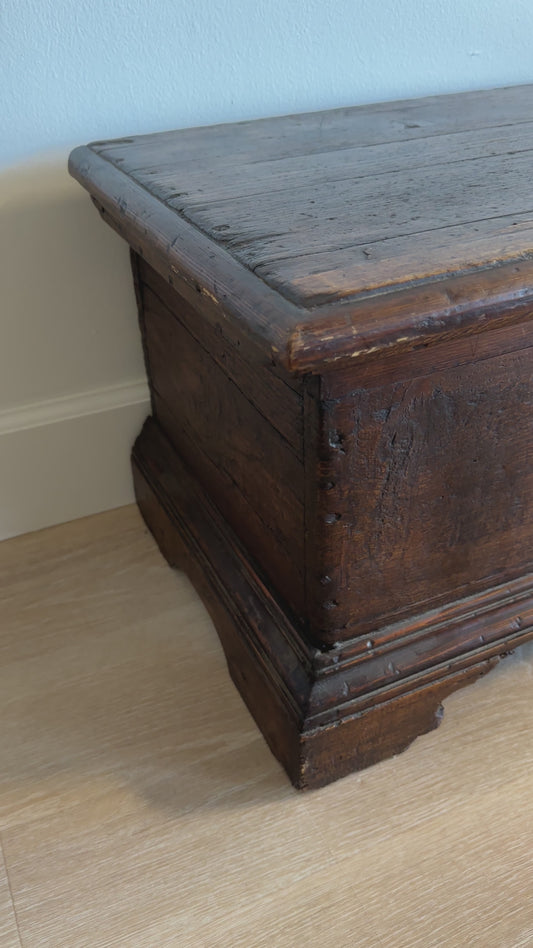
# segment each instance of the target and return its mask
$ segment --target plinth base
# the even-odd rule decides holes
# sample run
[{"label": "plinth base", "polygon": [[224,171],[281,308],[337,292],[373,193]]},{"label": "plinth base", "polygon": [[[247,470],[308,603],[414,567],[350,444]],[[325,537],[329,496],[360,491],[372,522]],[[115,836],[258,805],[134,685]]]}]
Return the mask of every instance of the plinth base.
[{"label": "plinth base", "polygon": [[[155,421],[148,419],[134,447],[132,457],[136,495],[141,512],[168,563],[187,572],[210,612],[226,655],[230,674],[275,756],[280,760],[297,789],[315,788],[401,752],[418,736],[438,726],[443,714],[441,702],[454,690],[471,683],[491,669],[503,655],[533,636],[533,582],[530,576],[412,620],[394,635],[393,645],[374,648],[370,641],[359,656],[350,642],[323,652],[307,642],[305,632],[283,607],[209,498],[191,477],[176,452]],[[414,639],[418,643],[416,671],[410,673],[402,663],[403,649],[412,648]],[[439,646],[434,645],[439,631]]]}]

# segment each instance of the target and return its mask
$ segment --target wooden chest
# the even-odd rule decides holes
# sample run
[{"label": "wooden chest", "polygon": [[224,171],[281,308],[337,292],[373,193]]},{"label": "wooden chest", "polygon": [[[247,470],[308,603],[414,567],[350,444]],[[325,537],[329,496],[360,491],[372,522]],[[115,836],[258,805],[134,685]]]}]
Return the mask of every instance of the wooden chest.
[{"label": "wooden chest", "polygon": [[502,656],[533,635],[533,85],[165,133],[93,144],[71,154],[70,172],[88,189],[104,219],[130,243],[153,410],[132,452],[136,492],[141,511],[169,562],[188,571],[209,608],[221,638],[232,677],[274,752],[298,787],[318,786],[398,752],[441,720],[443,698],[488,671]]}]

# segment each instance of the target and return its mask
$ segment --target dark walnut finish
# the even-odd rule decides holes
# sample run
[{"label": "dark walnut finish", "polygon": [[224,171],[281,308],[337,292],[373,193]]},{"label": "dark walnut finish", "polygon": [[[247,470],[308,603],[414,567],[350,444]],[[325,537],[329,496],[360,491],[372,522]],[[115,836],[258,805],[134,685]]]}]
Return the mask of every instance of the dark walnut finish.
[{"label": "dark walnut finish", "polygon": [[268,742],[298,788],[315,787],[401,751],[418,735],[438,725],[444,697],[488,671],[501,657],[533,635],[533,85],[187,130],[94,144],[73,151],[69,170],[87,188],[104,219],[129,242],[153,409],[132,451],[136,494],[142,512],[169,563],[189,572],[213,617],[235,682]]}]

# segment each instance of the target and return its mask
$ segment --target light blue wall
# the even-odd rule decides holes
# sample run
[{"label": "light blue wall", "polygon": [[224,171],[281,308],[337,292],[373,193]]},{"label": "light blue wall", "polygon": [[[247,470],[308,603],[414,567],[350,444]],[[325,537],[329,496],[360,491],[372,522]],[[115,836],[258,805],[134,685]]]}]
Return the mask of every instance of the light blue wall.
[{"label": "light blue wall", "polygon": [[2,73],[0,109],[0,165],[6,165],[35,154],[95,139],[154,130],[394,98],[533,81],[533,0],[259,0],[88,0],[2,0],[0,16],[0,60]]}]

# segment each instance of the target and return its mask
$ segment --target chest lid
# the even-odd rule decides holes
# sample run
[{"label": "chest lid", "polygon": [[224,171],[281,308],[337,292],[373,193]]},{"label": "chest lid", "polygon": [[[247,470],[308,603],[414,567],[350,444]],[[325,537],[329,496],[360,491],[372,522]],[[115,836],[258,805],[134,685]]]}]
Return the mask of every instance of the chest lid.
[{"label": "chest lid", "polygon": [[194,287],[218,318],[231,320],[268,349],[270,358],[294,372],[319,371],[324,365],[338,360],[363,358],[386,349],[409,348],[527,316],[533,309],[533,85],[529,85],[167,132],[94,144],[74,150],[70,159],[70,172],[87,188],[110,223],[172,283]]}]

